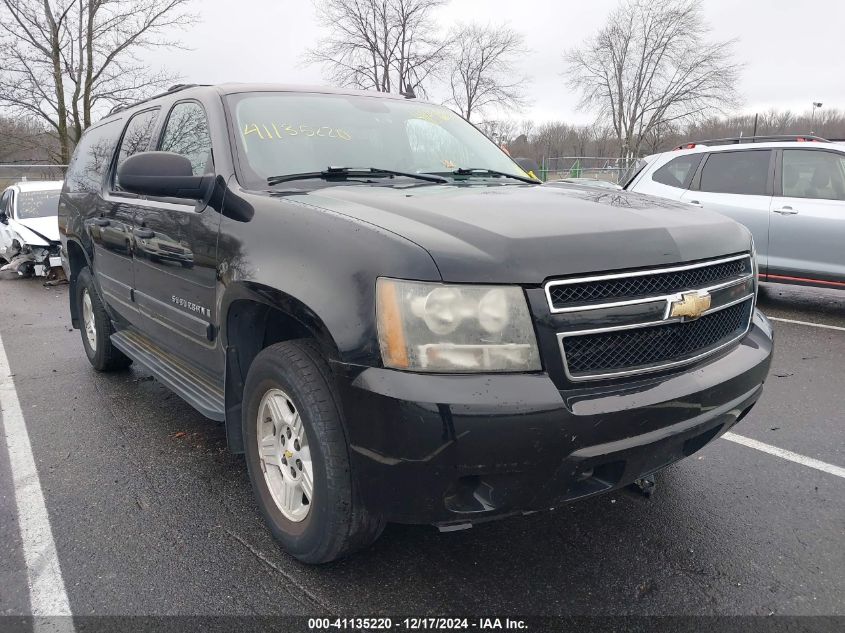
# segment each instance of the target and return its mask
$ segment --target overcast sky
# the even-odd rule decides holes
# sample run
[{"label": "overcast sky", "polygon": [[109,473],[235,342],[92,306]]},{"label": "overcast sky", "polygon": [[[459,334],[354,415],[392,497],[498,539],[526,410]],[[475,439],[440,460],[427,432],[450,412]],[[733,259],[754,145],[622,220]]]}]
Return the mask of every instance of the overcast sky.
[{"label": "overcast sky", "polygon": [[[742,111],[752,112],[772,108],[808,111],[812,101],[823,101],[824,107],[845,109],[845,77],[843,56],[845,33],[845,0],[703,0],[704,13],[717,39],[740,38],[735,50],[738,60],[746,64],[739,87],[744,100]],[[166,66],[183,77],[186,82],[203,83],[242,81],[325,84],[319,66],[302,66],[301,54],[321,36],[311,0],[197,0],[196,7],[203,22],[185,30],[184,41],[191,51],[151,52],[147,59],[153,66]],[[532,53],[520,61],[525,71],[532,79],[527,91],[533,104],[528,109],[509,115],[516,119],[591,121],[592,113],[577,111],[577,96],[567,89],[561,77],[563,52],[600,28],[617,0],[453,0],[436,15],[444,29],[457,22],[507,23],[523,34]]]}]

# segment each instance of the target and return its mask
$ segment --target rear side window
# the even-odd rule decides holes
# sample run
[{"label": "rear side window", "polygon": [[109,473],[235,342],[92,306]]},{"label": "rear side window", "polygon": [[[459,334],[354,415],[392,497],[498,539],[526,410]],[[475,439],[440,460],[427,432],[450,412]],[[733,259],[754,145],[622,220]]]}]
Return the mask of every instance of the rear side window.
[{"label": "rear side window", "polygon": [[783,155],[782,182],[783,196],[788,197],[835,200],[845,200],[845,154],[811,150],[784,150]]},{"label": "rear side window", "polygon": [[104,176],[109,167],[122,126],[121,121],[114,120],[90,129],[84,133],[74,153],[68,168],[65,180],[67,189],[70,193],[100,193],[103,182]]},{"label": "rear side window", "polygon": [[[118,168],[129,157],[137,153],[147,150],[149,147],[152,134],[158,115],[158,109],[141,112],[135,115],[130,119],[123,136],[121,143],[116,166]],[[115,189],[120,189],[115,181]]]},{"label": "rear side window", "polygon": [[678,188],[686,189],[689,185],[702,157],[701,153],[693,155],[681,156],[670,161],[658,169],[652,176],[653,181],[666,185]]},{"label": "rear side window", "polygon": [[211,144],[207,118],[203,107],[195,102],[183,102],[175,105],[171,111],[160,144],[160,150],[176,153],[186,157],[190,160],[194,175],[203,175],[211,165]]},{"label": "rear side window", "polygon": [[770,161],[770,151],[766,150],[720,152],[710,154],[702,169],[700,185],[700,191],[752,195],[766,195],[767,184]]}]

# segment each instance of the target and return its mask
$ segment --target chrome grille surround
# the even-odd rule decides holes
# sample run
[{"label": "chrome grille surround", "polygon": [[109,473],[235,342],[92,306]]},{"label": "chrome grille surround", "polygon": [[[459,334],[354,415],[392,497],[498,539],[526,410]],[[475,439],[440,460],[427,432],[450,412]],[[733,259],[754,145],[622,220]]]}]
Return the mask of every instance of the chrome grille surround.
[{"label": "chrome grille surround", "polygon": [[[754,263],[749,253],[674,266],[652,269],[644,269],[622,273],[614,273],[560,280],[555,280],[547,282],[544,287],[546,296],[550,311],[554,314],[637,304],[650,302],[663,297],[674,296],[681,292],[696,290],[715,290],[732,285],[753,275]],[[750,272],[740,277],[702,287],[693,285],[686,287],[679,286],[670,292],[648,294],[632,299],[622,299],[611,301],[603,301],[567,307],[557,307],[552,295],[553,289],[563,286],[570,286],[598,282],[657,276],[718,266],[732,262],[740,262],[742,259],[747,261],[746,269]]]},{"label": "chrome grille surround", "polygon": [[[756,284],[751,282],[755,275],[755,266],[750,253],[657,269],[649,269],[549,282],[545,285],[545,294],[552,314],[583,312],[603,309],[607,326],[558,332],[557,336],[565,373],[568,380],[575,382],[616,378],[661,371],[693,363],[717,353],[742,339],[750,329],[754,311],[755,295]],[[567,358],[565,341],[573,337],[580,337],[606,333],[631,331],[634,338],[641,329],[674,324],[694,323],[698,320],[670,316],[672,303],[682,298],[683,293],[704,291],[721,298],[722,302],[703,313],[702,317],[748,302],[747,315],[734,336],[727,340],[712,341],[711,346],[693,350],[681,358],[666,358],[665,361],[592,371],[571,371]],[[626,299],[622,298],[609,302],[554,309],[550,289],[558,285],[609,279],[620,279],[700,268],[743,259],[749,260],[744,269],[750,271],[742,276],[705,287],[688,287],[672,293]],[[658,304],[663,301],[665,308],[657,318],[627,325],[612,325],[612,320],[606,317],[616,308],[641,304]],[[745,291],[743,295],[724,303],[729,292],[733,298]],[[734,288],[742,284],[745,288]],[[603,337],[592,337],[597,341]],[[640,336],[641,340],[649,337]]]}]

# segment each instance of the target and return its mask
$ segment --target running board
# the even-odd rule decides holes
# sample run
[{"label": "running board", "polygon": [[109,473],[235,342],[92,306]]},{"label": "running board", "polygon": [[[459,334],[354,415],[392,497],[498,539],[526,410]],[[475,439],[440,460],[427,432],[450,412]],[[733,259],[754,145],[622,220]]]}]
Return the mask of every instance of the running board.
[{"label": "running board", "polygon": [[162,348],[147,337],[133,329],[126,329],[111,335],[111,341],[114,346],[134,361],[149,371],[159,381],[178,395],[203,415],[217,421],[225,421],[224,393],[222,389],[214,384],[213,380]]}]

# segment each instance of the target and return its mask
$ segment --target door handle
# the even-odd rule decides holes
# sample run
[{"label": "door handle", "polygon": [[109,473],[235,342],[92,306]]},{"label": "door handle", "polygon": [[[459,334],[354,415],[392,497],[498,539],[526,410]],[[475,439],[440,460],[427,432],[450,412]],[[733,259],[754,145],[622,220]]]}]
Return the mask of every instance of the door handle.
[{"label": "door handle", "polygon": [[94,224],[100,227],[105,227],[110,225],[110,220],[105,218],[95,218],[94,220]]},{"label": "door handle", "polygon": [[798,214],[798,211],[793,209],[791,206],[783,206],[782,208],[773,210],[773,212],[782,215],[793,215]]},{"label": "door handle", "polygon": [[697,200],[691,200],[687,203],[693,206],[699,207],[703,207],[703,205]]},{"label": "door handle", "polygon": [[153,230],[147,229],[136,229],[134,232],[135,236],[144,239],[154,238],[155,234]]}]

